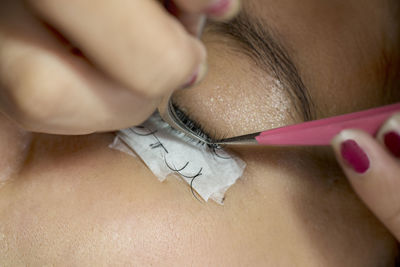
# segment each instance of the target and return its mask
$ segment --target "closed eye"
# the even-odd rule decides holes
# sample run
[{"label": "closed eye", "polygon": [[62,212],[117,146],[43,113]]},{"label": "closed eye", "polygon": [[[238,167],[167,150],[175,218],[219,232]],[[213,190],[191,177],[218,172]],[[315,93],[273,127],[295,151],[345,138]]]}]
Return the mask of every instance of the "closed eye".
[{"label": "closed eye", "polygon": [[[215,132],[214,135],[210,135],[204,128],[200,123],[192,119],[189,114],[185,113],[176,103],[173,103],[173,107],[178,118],[188,130],[189,130],[194,134],[202,139],[207,141],[208,143],[207,145],[206,143],[196,140],[192,139],[188,136],[189,141],[192,141],[200,145],[204,145],[213,146],[215,146],[211,144],[214,143],[216,139],[217,140],[223,139],[222,138],[222,136],[217,136]],[[172,127],[171,128],[174,130]]]}]

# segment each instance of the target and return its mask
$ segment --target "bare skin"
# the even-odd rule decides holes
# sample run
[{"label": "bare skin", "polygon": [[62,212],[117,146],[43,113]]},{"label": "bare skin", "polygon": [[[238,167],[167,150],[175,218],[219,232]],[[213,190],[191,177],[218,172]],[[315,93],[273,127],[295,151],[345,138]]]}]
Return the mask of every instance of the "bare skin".
[{"label": "bare skin", "polygon": [[[51,264],[65,266],[113,265],[274,266],[392,266],[397,252],[396,240],[354,194],[329,148],[239,148],[235,150],[248,165],[245,175],[227,193],[224,207],[213,203],[202,204],[192,196],[188,187],[178,179],[172,177],[160,184],[140,160],[107,148],[113,139],[113,134],[100,134],[76,137],[22,134],[14,124],[2,116],[1,166],[11,163],[13,174],[4,180],[0,193],[0,262],[7,266]],[[385,94],[382,87],[380,37],[394,31],[386,20],[391,9],[383,7],[374,12],[381,1],[369,1],[360,12],[352,12],[361,4],[359,0],[346,1],[271,1],[251,0],[245,6],[245,10],[270,23],[283,39],[299,69],[316,107],[316,118],[324,117],[385,104],[394,100]],[[210,132],[214,131],[222,135],[236,135],[301,121],[287,95],[273,86],[274,80],[256,66],[252,60],[239,51],[235,42],[208,29],[203,38],[208,50],[209,74],[201,84],[176,95],[175,100]],[[254,107],[258,112],[253,121],[245,119]],[[371,16],[377,22],[370,26]],[[363,36],[358,32],[369,32]]]}]

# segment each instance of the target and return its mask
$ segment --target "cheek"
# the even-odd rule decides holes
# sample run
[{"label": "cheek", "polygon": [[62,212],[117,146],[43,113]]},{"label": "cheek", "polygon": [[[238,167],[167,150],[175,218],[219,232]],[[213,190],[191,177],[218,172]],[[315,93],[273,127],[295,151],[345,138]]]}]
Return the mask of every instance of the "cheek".
[{"label": "cheek", "polygon": [[288,96],[278,80],[270,76],[253,65],[248,58],[235,54],[227,52],[222,53],[223,49],[227,50],[217,45],[212,45],[208,47],[209,49],[209,69],[208,74],[205,79],[197,86],[188,90],[176,92],[173,99],[195,120],[199,121],[210,134],[217,133],[217,139],[220,136],[227,137],[245,134],[283,126],[301,119],[296,115]]}]

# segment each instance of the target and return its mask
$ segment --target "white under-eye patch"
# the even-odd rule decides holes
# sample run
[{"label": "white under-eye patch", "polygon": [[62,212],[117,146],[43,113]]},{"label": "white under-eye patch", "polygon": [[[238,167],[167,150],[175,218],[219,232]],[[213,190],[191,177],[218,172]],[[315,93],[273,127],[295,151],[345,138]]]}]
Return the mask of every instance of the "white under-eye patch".
[{"label": "white under-eye patch", "polygon": [[169,125],[163,121],[157,113],[140,126],[130,128],[119,131],[111,147],[129,153],[128,147],[134,151],[144,162],[153,173],[157,176],[160,181],[164,181],[169,174],[177,174],[186,182],[191,186],[192,190],[196,192],[200,197],[206,201],[210,198],[222,205],[224,199],[224,195],[228,188],[234,184],[242,175],[246,165],[243,161],[234,155],[220,148],[211,148],[205,145],[200,145],[188,140],[184,135],[171,129]]}]

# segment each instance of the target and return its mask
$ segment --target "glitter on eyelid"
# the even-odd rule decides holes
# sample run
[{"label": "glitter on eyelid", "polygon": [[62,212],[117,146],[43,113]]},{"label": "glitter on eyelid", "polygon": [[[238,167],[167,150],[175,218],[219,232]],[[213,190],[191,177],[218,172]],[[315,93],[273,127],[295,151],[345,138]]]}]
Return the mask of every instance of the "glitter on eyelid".
[{"label": "glitter on eyelid", "polygon": [[[282,85],[278,80],[271,77],[264,77],[261,90],[259,83],[257,86],[245,88],[239,84],[233,85],[232,84],[224,86],[220,85],[215,85],[210,92],[208,97],[202,99],[203,112],[207,113],[211,125],[219,124],[219,128],[224,129],[225,135],[235,135],[249,133],[282,126],[287,124],[292,119],[290,116],[291,104]],[[245,86],[251,86],[247,82]]]}]

